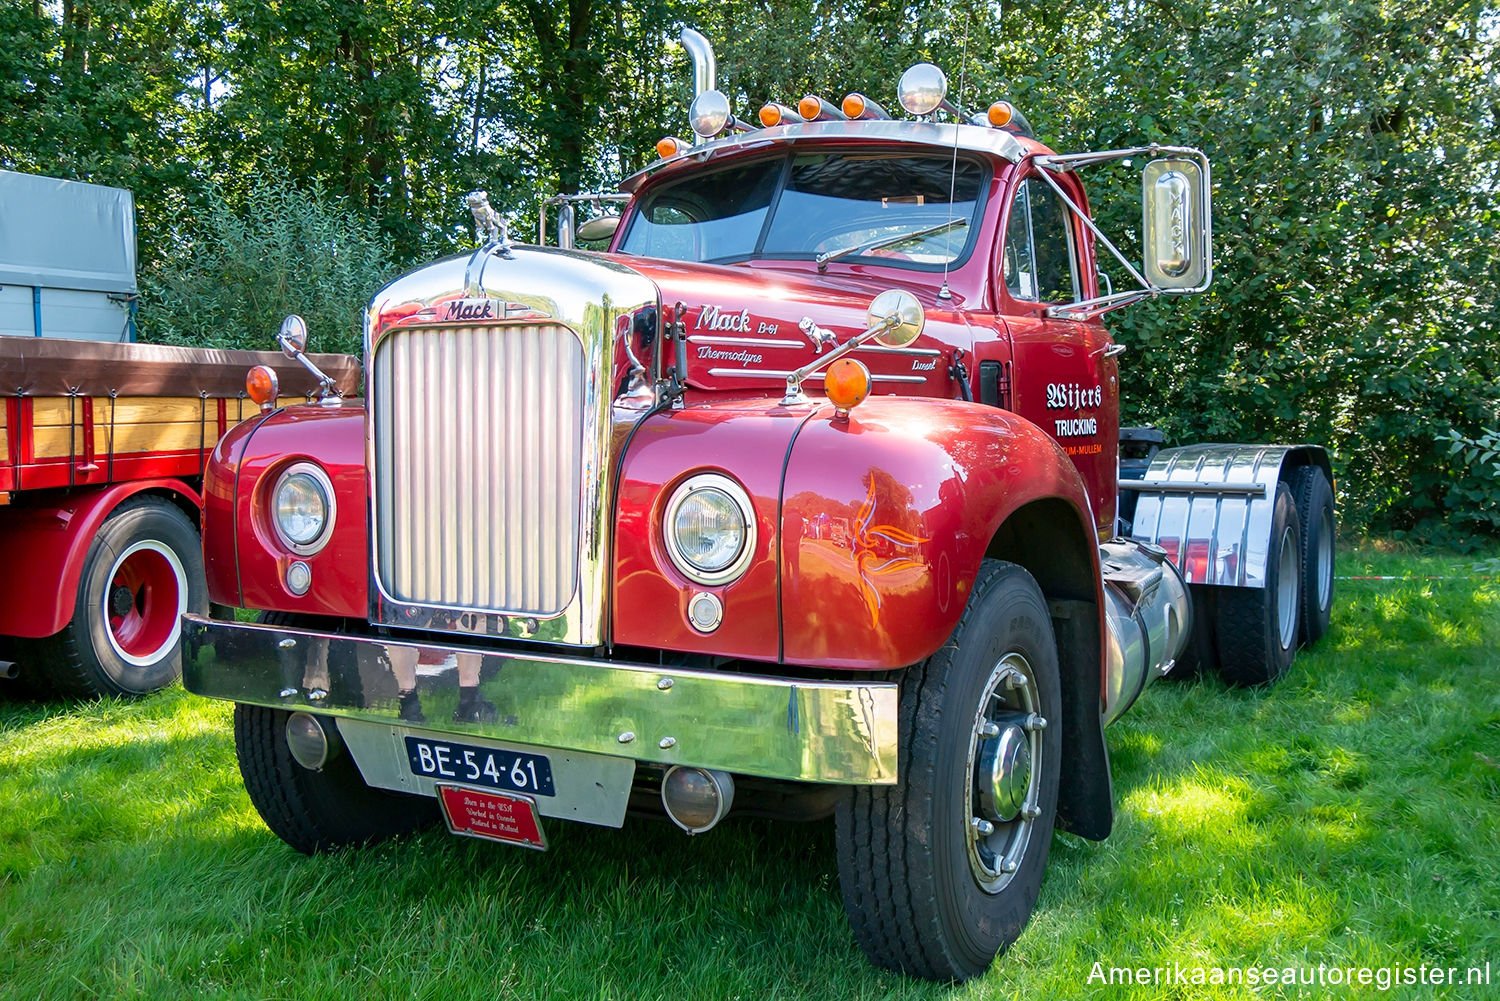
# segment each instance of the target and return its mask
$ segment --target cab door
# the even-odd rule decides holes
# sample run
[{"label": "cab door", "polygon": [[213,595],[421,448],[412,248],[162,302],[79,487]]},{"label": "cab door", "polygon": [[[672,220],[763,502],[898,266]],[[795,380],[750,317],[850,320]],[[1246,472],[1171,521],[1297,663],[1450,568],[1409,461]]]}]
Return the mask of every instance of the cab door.
[{"label": "cab door", "polygon": [[[1086,487],[1100,538],[1113,536],[1117,502],[1118,380],[1109,334],[1098,320],[1080,321],[1046,316],[1047,307],[1075,302],[1095,294],[1092,245],[1088,233],[1050,186],[1031,167],[1011,189],[1000,249],[1001,272],[996,281],[999,307],[1010,330],[1014,361],[1013,377],[1014,411],[1052,436],[1076,465]],[[1086,205],[1074,176],[1059,177],[1075,204]]]}]

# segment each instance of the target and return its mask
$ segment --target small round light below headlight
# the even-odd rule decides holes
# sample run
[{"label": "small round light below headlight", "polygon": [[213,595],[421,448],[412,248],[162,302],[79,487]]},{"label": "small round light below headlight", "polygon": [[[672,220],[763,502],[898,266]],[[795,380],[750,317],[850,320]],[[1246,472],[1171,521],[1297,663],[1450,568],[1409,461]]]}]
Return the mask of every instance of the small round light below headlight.
[{"label": "small round light below headlight", "polygon": [[272,522],[282,543],[298,555],[310,555],[320,550],[327,540],[332,528],[334,509],[332,485],[322,470],[310,463],[297,463],[282,473],[275,486],[271,503]]},{"label": "small round light below headlight", "polygon": [[739,577],[749,565],[754,543],[754,513],[748,496],[740,486],[728,477],[717,474],[700,474],[685,481],[672,495],[665,510],[664,531],[668,552],[677,568],[691,580],[710,586],[726,584]]}]

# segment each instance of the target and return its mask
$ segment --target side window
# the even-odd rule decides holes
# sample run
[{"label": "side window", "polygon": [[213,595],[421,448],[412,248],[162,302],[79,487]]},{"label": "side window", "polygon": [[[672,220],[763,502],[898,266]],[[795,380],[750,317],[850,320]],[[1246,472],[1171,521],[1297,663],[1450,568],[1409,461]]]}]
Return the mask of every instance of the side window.
[{"label": "side window", "polygon": [[1013,298],[1034,301],[1037,297],[1036,273],[1031,242],[1030,181],[1023,181],[1013,201],[1006,230],[1004,260],[1004,274],[1006,285]]},{"label": "side window", "polygon": [[1079,295],[1075,277],[1072,230],[1067,207],[1048,185],[1034,178],[1023,181],[1016,194],[1007,226],[1004,257],[1004,277],[1008,289],[1014,298],[1031,301],[1065,303],[1076,301]]}]

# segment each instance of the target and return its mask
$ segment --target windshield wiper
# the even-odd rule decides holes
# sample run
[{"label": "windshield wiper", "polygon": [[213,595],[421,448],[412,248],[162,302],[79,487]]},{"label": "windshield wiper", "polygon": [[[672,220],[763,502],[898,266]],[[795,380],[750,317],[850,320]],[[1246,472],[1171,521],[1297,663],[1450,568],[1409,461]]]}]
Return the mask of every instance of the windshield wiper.
[{"label": "windshield wiper", "polygon": [[824,270],[829,262],[846,256],[865,253],[917,238],[941,233],[960,226],[967,225],[967,219],[955,218],[942,223],[918,230],[889,237],[885,237],[867,243],[820,254],[815,257],[819,271]]}]

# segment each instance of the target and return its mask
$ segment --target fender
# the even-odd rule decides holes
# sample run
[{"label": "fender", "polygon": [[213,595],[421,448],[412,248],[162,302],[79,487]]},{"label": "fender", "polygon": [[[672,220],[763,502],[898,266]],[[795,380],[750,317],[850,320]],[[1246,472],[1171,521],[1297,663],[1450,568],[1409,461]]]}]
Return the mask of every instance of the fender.
[{"label": "fender", "polygon": [[[330,616],[366,618],[369,610],[368,476],[365,462],[366,408],[348,401],[338,408],[304,405],[280,409],[263,419],[243,441],[235,473],[233,533],[238,594],[243,607]],[[326,472],[334,488],[335,524],[327,544],[317,553],[306,557],[292,553],[281,544],[269,520],[270,495],[281,472],[289,465],[303,461],[313,462]],[[312,572],[312,585],[306,593],[298,597],[285,586],[285,574],[292,561],[306,561]],[[216,527],[224,512],[216,489],[212,524],[215,535],[231,536]],[[215,560],[225,559],[222,543],[216,539]],[[222,588],[226,577],[216,569],[215,578]]]},{"label": "fender", "polygon": [[[615,522],[612,634],[615,644],[686,651],[773,662],[780,652],[778,536],[783,461],[799,429],[816,411],[784,408],[772,398],[699,404],[679,411],[665,411],[646,417],[637,429],[622,461]],[[756,513],[756,535],[751,560],[743,575],[725,587],[697,585],[679,573],[664,549],[662,517],[665,504],[679,483],[703,471],[721,473],[738,482],[748,494]],[[714,594],[722,605],[722,625],[707,634],[694,630],[687,617],[688,602],[701,591]]]},{"label": "fender", "polygon": [[74,616],[77,590],[90,543],[110,514],[126,499],[144,492],[165,494],[193,512],[195,519],[203,504],[199,493],[185,482],[174,478],[155,478],[120,483],[105,487],[75,490],[59,497],[56,503],[9,508],[0,519],[0,550],[12,567],[26,567],[25,572],[0,576],[0,633],[29,638],[49,637],[64,628]]},{"label": "fender", "polygon": [[906,667],[930,656],[948,638],[961,615],[980,564],[1005,520],[1030,503],[1060,501],[1071,516],[1091,564],[1092,594],[1048,594],[1048,598],[1087,598],[1102,608],[1093,517],[1079,473],[1060,447],[1035,425],[1009,412],[964,402],[871,397],[846,420],[835,420],[829,407],[807,423],[793,446],[785,474],[781,520],[783,569],[782,610],[785,661],[809,666],[878,670]]},{"label": "fender", "polygon": [[1328,453],[1318,445],[1202,444],[1161,450],[1154,456],[1143,480],[1121,480],[1121,488],[1138,492],[1132,526],[1132,538],[1162,546],[1190,584],[1265,588],[1276,485],[1299,466],[1318,465],[1334,484]]},{"label": "fender", "polygon": [[254,431],[270,415],[256,414],[229,429],[215,446],[204,469],[203,487],[202,536],[207,589],[210,602],[231,607],[240,607],[243,603],[239,585],[235,512],[236,474]]}]

